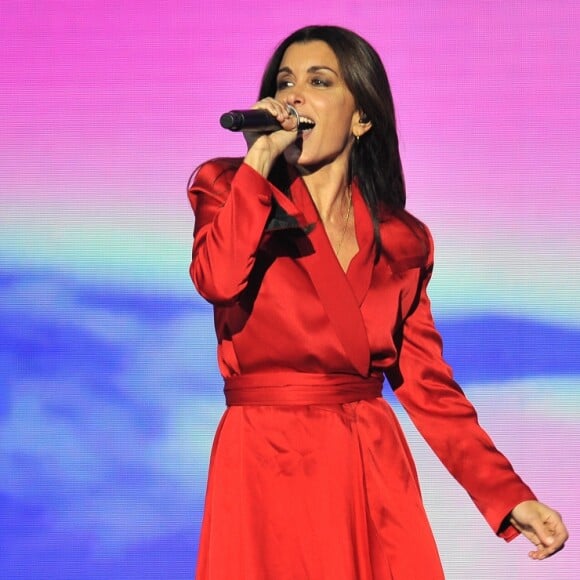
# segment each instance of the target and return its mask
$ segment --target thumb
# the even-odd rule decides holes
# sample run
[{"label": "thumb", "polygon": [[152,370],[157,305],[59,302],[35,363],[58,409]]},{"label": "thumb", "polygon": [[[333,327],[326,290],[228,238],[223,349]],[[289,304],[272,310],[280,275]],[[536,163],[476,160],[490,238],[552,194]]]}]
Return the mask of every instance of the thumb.
[{"label": "thumb", "polygon": [[555,540],[554,535],[555,531],[550,521],[550,516],[544,518],[537,516],[530,522],[530,526],[533,530],[540,542],[545,546],[549,546],[553,544]]}]

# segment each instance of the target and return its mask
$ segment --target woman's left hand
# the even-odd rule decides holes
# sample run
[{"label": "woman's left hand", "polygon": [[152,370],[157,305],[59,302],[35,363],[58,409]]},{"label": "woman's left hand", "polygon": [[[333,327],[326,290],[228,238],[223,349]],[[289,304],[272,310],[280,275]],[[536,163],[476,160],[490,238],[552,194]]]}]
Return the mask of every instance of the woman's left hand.
[{"label": "woman's left hand", "polygon": [[560,514],[540,502],[532,500],[519,503],[510,513],[510,523],[537,547],[529,553],[530,558],[537,560],[542,560],[554,554],[563,548],[569,536]]}]

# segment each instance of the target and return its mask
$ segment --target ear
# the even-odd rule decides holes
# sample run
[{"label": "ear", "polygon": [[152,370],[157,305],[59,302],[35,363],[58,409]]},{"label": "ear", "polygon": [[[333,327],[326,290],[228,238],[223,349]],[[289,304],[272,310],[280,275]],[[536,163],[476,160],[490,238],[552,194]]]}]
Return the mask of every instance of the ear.
[{"label": "ear", "polygon": [[358,111],[355,113],[355,117],[353,125],[353,135],[357,138],[361,137],[372,128],[372,122],[363,111]]}]

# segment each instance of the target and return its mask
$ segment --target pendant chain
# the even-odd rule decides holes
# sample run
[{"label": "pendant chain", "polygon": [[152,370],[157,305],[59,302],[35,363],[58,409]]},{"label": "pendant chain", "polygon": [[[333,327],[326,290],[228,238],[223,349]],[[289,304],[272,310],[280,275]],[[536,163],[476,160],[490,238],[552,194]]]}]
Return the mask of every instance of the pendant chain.
[{"label": "pendant chain", "polygon": [[344,226],[340,240],[336,250],[337,257],[339,254],[345,238],[348,226],[350,219],[352,204],[352,192],[350,186],[348,188],[348,208]]}]

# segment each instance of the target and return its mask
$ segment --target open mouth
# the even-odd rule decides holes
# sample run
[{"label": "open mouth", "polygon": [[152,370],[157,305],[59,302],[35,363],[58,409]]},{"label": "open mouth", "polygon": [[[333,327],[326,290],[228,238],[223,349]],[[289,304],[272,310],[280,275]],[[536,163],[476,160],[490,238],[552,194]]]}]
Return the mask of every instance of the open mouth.
[{"label": "open mouth", "polygon": [[298,132],[299,131],[307,131],[313,129],[315,125],[314,121],[308,118],[303,116],[299,116]]}]

